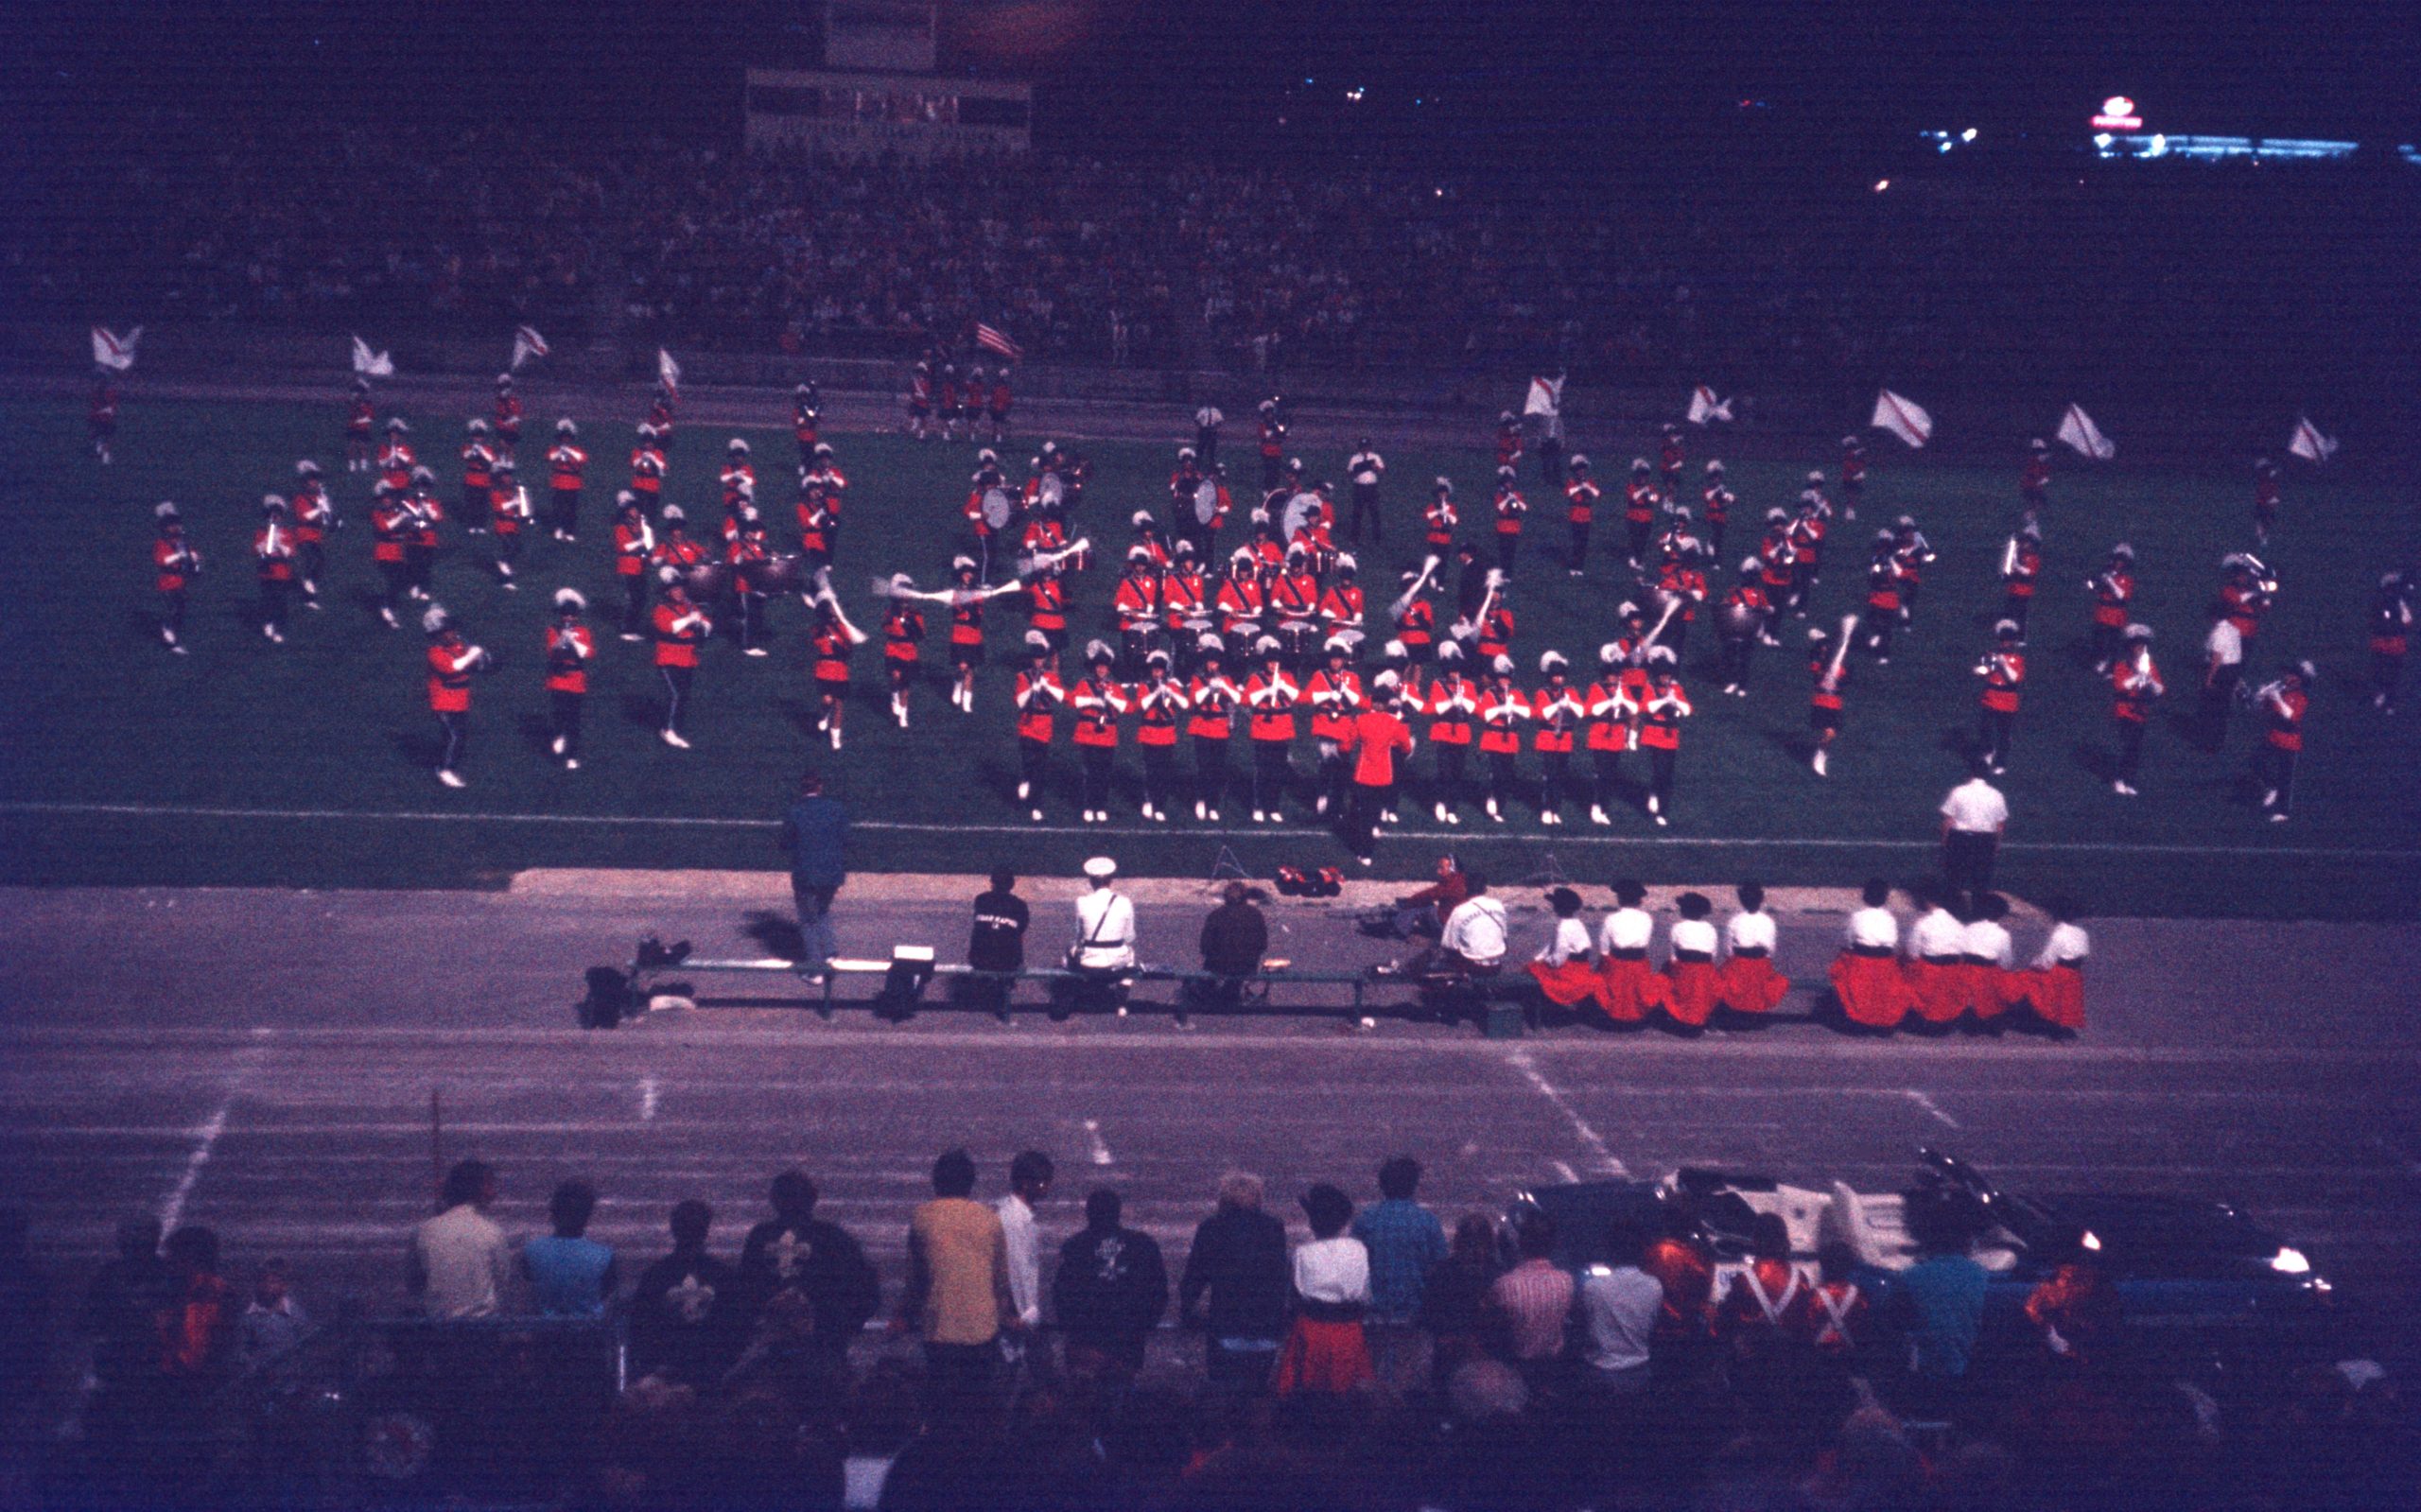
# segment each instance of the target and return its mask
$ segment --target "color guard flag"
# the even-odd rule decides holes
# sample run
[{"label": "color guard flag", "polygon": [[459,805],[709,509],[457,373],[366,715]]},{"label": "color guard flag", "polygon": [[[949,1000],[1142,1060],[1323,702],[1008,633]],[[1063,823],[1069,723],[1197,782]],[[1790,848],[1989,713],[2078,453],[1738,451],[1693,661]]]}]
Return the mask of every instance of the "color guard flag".
[{"label": "color guard flag", "polygon": [[659,379],[668,390],[677,391],[681,377],[681,369],[666,349],[660,348],[658,357]]},{"label": "color guard flag", "polygon": [[2105,461],[2115,459],[2116,445],[2100,432],[2080,405],[2071,404],[2066,409],[2056,434],[2059,440],[2089,459]]},{"label": "color guard flag", "polygon": [[979,322],[975,328],[975,339],[979,345],[1013,361],[1021,359],[1021,349],[1004,333],[987,324]]},{"label": "color guard flag", "polygon": [[134,362],[136,347],[143,329],[137,325],[122,338],[99,326],[91,329],[91,338],[94,359],[96,366],[122,372],[129,370]]},{"label": "color guard flag", "polygon": [[1533,377],[1528,389],[1523,412],[1526,416],[1538,416],[1553,420],[1559,415],[1560,393],[1564,384],[1564,378]]},{"label": "color guard flag", "polygon": [[1686,417],[1692,425],[1703,426],[1717,420],[1728,422],[1733,420],[1732,399],[1718,398],[1711,387],[1700,385],[1694,390],[1690,399]]},{"label": "color guard flag", "polygon": [[1888,430],[1912,448],[1921,448],[1930,437],[1934,423],[1926,411],[1912,402],[1888,390],[1879,392],[1870,424],[1872,427]]},{"label": "color guard flag", "polygon": [[2293,454],[2316,464],[2324,462],[2338,449],[2339,443],[2320,432],[2308,417],[2300,417],[2287,448]]},{"label": "color guard flag", "polygon": [[382,377],[392,376],[395,370],[390,355],[386,352],[374,352],[357,335],[352,338],[352,358],[354,371],[362,376]]},{"label": "color guard flag", "polygon": [[510,370],[518,372],[529,358],[535,357],[544,358],[549,355],[549,349],[543,337],[532,327],[525,325],[516,328]]}]

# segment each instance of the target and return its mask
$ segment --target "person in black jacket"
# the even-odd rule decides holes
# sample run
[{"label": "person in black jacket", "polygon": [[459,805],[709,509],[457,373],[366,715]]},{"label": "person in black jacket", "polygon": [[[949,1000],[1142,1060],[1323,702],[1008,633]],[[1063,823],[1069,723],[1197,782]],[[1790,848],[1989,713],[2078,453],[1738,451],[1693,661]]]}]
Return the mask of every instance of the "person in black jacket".
[{"label": "person in black jacket", "polygon": [[[1198,941],[1205,972],[1223,979],[1217,982],[1201,984],[1193,999],[1207,1009],[1232,1009],[1240,1002],[1244,979],[1259,974],[1268,942],[1267,923],[1254,902],[1255,893],[1243,882],[1229,882],[1224,892],[1223,902],[1207,916]],[[1188,1019],[1181,1011],[1178,1021],[1182,1027]]]},{"label": "person in black jacket", "polygon": [[793,1169],[775,1177],[770,1194],[775,1216],[754,1225],[745,1239],[740,1266],[741,1289],[754,1330],[747,1353],[753,1357],[795,1351],[813,1365],[834,1373],[845,1369],[847,1348],[880,1307],[880,1279],[857,1241],[839,1225],[811,1217],[819,1193],[810,1177]]},{"label": "person in black jacket", "polygon": [[[975,897],[967,963],[976,970],[1012,972],[1023,968],[1023,942],[1030,921],[1028,905],[1015,894],[1016,877],[1008,868],[996,868],[991,875],[989,890]],[[967,1000],[991,1009],[1001,1021],[1006,1022],[1014,982],[1003,979],[973,979],[967,982]]]},{"label": "person in black jacket", "polygon": [[706,1252],[713,1209],[704,1201],[689,1199],[676,1205],[669,1217],[673,1249],[641,1272],[633,1298],[630,1323],[632,1373],[635,1378],[653,1375],[705,1390],[717,1384],[737,1348],[734,1323],[744,1307],[738,1276],[730,1265]]},{"label": "person in black jacket", "polygon": [[1206,1368],[1212,1387],[1257,1392],[1264,1390],[1289,1319],[1291,1268],[1283,1223],[1262,1209],[1263,1183],[1257,1175],[1232,1172],[1220,1182],[1217,1209],[1197,1227],[1179,1284],[1180,1317],[1186,1328],[1201,1328],[1206,1336]]},{"label": "person in black jacket", "polygon": [[1064,1360],[1071,1376],[1123,1385],[1141,1367],[1149,1335],[1168,1309],[1168,1279],[1159,1247],[1149,1235],[1122,1226],[1123,1203],[1115,1190],[1096,1189],[1086,1199],[1087,1227],[1064,1243],[1053,1287],[1054,1308],[1065,1334]]}]

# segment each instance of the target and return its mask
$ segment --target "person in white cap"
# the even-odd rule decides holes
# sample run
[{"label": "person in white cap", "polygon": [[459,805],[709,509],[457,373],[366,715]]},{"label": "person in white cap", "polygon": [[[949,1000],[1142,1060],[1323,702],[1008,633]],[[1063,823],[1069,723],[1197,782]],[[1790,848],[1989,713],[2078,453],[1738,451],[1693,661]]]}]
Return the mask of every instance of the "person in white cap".
[{"label": "person in white cap", "polygon": [[1070,968],[1079,973],[1099,976],[1101,981],[1079,984],[1079,990],[1111,991],[1120,1017],[1126,1015],[1122,981],[1115,981],[1116,975],[1136,966],[1137,924],[1132,901],[1113,887],[1118,869],[1115,860],[1100,855],[1084,861],[1082,869],[1089,886],[1075,901],[1079,939],[1069,954]]}]

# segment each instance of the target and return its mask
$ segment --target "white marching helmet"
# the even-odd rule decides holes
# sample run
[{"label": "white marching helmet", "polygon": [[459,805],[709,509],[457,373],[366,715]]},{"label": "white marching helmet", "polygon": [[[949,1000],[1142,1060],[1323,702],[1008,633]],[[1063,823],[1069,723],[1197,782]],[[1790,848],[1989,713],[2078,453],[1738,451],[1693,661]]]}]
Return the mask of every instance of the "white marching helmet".
[{"label": "white marching helmet", "polygon": [[1616,642],[1609,642],[1601,645],[1598,654],[1601,665],[1610,668],[1618,665],[1623,659],[1623,652]]},{"label": "white marching helmet", "polygon": [[976,569],[978,564],[970,557],[961,554],[953,556],[950,565],[951,569],[954,573],[960,571],[971,571]]},{"label": "white marching helmet", "polygon": [[1509,654],[1499,653],[1493,660],[1489,668],[1493,673],[1508,676],[1512,675],[1515,669],[1515,666]]},{"label": "white marching helmet", "polygon": [[1448,639],[1437,646],[1437,654],[1441,663],[1462,659],[1464,653],[1462,646],[1453,639]]},{"label": "white marching helmet", "polygon": [[1047,653],[1050,649],[1050,643],[1046,634],[1040,630],[1028,630],[1023,636],[1023,643],[1032,651],[1038,653]]},{"label": "white marching helmet", "polygon": [[177,505],[172,501],[164,500],[156,505],[153,513],[156,519],[165,523],[181,519],[181,513]]},{"label": "white marching helmet", "polygon": [[453,617],[442,605],[432,603],[422,616],[421,623],[425,633],[432,636],[442,634],[453,626]]},{"label": "white marching helmet", "polygon": [[1263,634],[1254,644],[1254,652],[1265,656],[1275,656],[1280,653],[1282,650],[1281,644],[1275,636]]},{"label": "white marching helmet", "polygon": [[736,454],[746,454],[750,451],[749,443],[742,438],[735,437],[730,439],[726,448],[728,452]]},{"label": "white marching helmet", "polygon": [[1437,493],[1450,496],[1454,492],[1454,485],[1451,479],[1443,476],[1439,476],[1434,479],[1433,486]]},{"label": "white marching helmet", "polygon": [[574,589],[566,587],[558,590],[552,597],[552,605],[558,613],[574,614],[583,612],[588,604],[583,595]]},{"label": "white marching helmet", "polygon": [[1224,643],[1217,634],[1206,632],[1197,636],[1196,649],[1199,653],[1206,655],[1223,655],[1225,651]]},{"label": "white marching helmet", "polygon": [[1671,668],[1678,664],[1678,655],[1671,648],[1663,646],[1655,646],[1648,649],[1646,655],[1646,664],[1651,670],[1661,668]]},{"label": "white marching helmet", "polygon": [[663,508],[660,517],[665,524],[686,523],[686,513],[678,505],[669,505]]},{"label": "white marching helmet", "polygon": [[1541,654],[1539,665],[1541,673],[1550,675],[1568,667],[1567,658],[1559,652],[1549,650]]},{"label": "white marching helmet", "polygon": [[554,428],[558,435],[568,437],[577,435],[577,426],[571,419],[567,418],[558,419]]},{"label": "white marching helmet", "polygon": [[1085,654],[1086,663],[1089,664],[1115,661],[1115,654],[1106,642],[1097,638],[1088,642]]}]

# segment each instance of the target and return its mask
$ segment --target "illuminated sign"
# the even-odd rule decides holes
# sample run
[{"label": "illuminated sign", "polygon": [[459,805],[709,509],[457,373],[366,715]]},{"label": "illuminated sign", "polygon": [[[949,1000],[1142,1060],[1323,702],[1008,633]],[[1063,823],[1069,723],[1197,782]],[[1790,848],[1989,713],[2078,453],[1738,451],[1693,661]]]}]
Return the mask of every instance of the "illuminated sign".
[{"label": "illuminated sign", "polygon": [[2143,124],[2134,100],[2123,96],[2113,96],[2103,100],[2099,113],[2093,117],[2090,124],[2099,131],[2133,131],[2140,129]]}]

